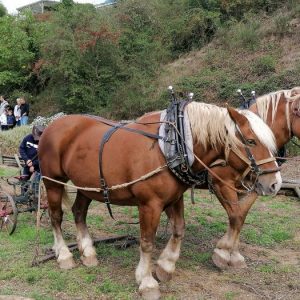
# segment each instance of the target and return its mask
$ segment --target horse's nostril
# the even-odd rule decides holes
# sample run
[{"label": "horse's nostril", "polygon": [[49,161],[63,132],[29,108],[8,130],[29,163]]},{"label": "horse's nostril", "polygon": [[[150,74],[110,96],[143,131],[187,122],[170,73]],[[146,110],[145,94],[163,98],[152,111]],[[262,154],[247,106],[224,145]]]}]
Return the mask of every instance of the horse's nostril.
[{"label": "horse's nostril", "polygon": [[275,193],[276,189],[277,191],[277,185],[276,187],[277,183],[273,183],[270,187],[271,192],[274,193]]}]

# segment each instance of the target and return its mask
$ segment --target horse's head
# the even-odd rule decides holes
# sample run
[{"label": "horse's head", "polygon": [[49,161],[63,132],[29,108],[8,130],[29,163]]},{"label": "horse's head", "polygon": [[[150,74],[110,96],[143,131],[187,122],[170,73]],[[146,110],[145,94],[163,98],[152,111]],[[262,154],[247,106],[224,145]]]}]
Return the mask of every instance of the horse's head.
[{"label": "horse's head", "polygon": [[242,174],[242,183],[247,179],[251,179],[252,182],[257,193],[262,195],[275,194],[279,191],[282,181],[278,166],[273,155],[277,150],[274,136],[270,128],[255,114],[249,111],[243,111],[239,112],[232,108],[227,107],[228,113],[235,124],[236,132],[236,136],[240,142],[230,145],[230,151],[228,155],[228,164],[240,173]]},{"label": "horse's head", "polygon": [[275,136],[278,148],[280,148],[289,141],[292,136],[296,136],[300,139],[300,87],[296,87],[289,90],[282,90],[270,93],[257,98],[257,103],[250,107],[250,110],[258,114],[271,128]]}]

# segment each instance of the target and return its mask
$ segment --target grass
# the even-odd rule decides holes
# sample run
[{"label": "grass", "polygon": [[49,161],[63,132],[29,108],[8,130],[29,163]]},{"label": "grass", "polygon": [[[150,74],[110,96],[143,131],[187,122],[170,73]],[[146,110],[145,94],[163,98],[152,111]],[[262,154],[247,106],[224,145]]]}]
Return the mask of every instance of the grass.
[{"label": "grass", "polygon": [[3,152],[3,154],[10,155],[12,155],[18,152],[18,149],[21,142],[24,137],[31,132],[32,129],[28,126],[22,126],[20,127],[16,127],[11,130],[7,131],[0,131],[0,148]]},{"label": "grass", "polygon": [[[125,250],[121,250],[110,244],[99,244],[96,248],[100,266],[91,268],[84,268],[79,262],[79,253],[75,252],[77,268],[68,271],[60,270],[55,261],[50,261],[37,267],[30,266],[36,250],[38,239],[41,251],[51,247],[53,240],[51,227],[42,227],[37,238],[34,216],[29,213],[19,215],[17,230],[14,235],[10,236],[0,232],[0,294],[5,295],[16,294],[37,299],[75,299],[79,294],[82,299],[137,299],[137,287],[134,277],[134,271],[139,259],[139,251],[138,246],[133,246]],[[227,217],[217,200],[206,192],[196,192],[196,205],[190,203],[189,194],[185,198],[186,235],[182,248],[181,256],[177,264],[177,278],[183,272],[197,277],[192,280],[188,279],[188,283],[205,281],[197,279],[202,269],[205,275],[210,274],[218,274],[212,264],[211,257],[216,240],[224,234],[227,226]],[[261,247],[286,247],[292,243],[291,239],[300,227],[299,215],[300,211],[300,204],[293,199],[265,197],[257,201],[247,219],[241,235],[241,240],[247,244],[257,245]],[[110,219],[103,204],[93,203],[88,218],[88,224],[93,236],[120,234],[131,234],[138,237],[139,231],[138,226],[115,223]],[[218,275],[221,284],[228,284],[232,281],[236,282],[240,275],[242,284],[251,273],[259,280],[260,276],[269,276],[275,272],[276,276],[280,276],[292,274],[300,275],[300,271],[298,267],[283,266],[272,257],[266,262],[250,267],[243,277],[238,272],[230,275]],[[157,257],[166,244],[168,238],[166,234],[167,218],[163,215],[157,237],[155,257]],[[162,285],[164,299],[180,299],[186,293],[179,284]],[[137,217],[137,210],[114,206],[114,213],[118,220],[128,221]],[[67,213],[63,230],[68,241],[76,239],[76,234],[71,214]],[[244,296],[240,291],[236,291],[236,283],[223,293],[222,299],[239,299]],[[293,246],[300,251],[300,245]],[[204,295],[198,299],[206,299]]]},{"label": "grass", "polygon": [[4,169],[4,167],[0,167],[0,177],[4,176],[5,177],[9,176],[13,176],[20,173],[19,172],[19,171],[14,168],[5,167]]}]

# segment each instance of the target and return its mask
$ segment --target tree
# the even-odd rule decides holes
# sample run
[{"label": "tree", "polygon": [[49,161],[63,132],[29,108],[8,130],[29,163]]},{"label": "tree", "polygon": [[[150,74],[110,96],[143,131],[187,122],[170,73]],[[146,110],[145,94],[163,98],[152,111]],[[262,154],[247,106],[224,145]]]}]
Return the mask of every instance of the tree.
[{"label": "tree", "polygon": [[30,47],[31,39],[23,28],[19,19],[12,16],[6,16],[1,18],[0,19],[0,33],[1,31],[0,40],[0,89],[8,93],[16,89],[20,88],[22,89],[30,76],[31,68],[31,63],[33,62],[35,55],[29,48]]},{"label": "tree", "polygon": [[7,14],[7,10],[5,6],[0,2],[0,17],[2,17],[6,15]]},{"label": "tree", "polygon": [[40,76],[46,84],[45,89],[54,91],[53,94],[62,109],[67,112],[87,112],[91,113],[105,109],[113,93],[118,87],[122,73],[122,62],[118,44],[119,33],[101,18],[94,7],[90,5],[74,5],[70,7],[61,6],[44,25],[40,35],[41,55],[44,62],[41,67]]}]

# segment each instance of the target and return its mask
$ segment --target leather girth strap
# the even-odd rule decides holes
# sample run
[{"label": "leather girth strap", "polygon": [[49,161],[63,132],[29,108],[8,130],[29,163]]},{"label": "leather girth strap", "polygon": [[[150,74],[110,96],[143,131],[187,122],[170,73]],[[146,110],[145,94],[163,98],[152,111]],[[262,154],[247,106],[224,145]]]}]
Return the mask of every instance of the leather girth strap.
[{"label": "leather girth strap", "polygon": [[113,216],[112,210],[110,204],[111,204],[109,196],[109,188],[106,183],[103,172],[103,164],[102,160],[104,148],[105,144],[108,142],[111,137],[118,129],[122,129],[131,132],[143,135],[144,136],[154,139],[163,139],[163,137],[159,136],[159,135],[146,132],[142,130],[131,128],[125,127],[126,123],[114,123],[104,119],[100,118],[94,118],[96,119],[107,125],[112,126],[113,126],[105,132],[101,141],[99,149],[99,171],[100,185],[103,192],[104,201],[110,214],[111,218],[115,220]]}]

